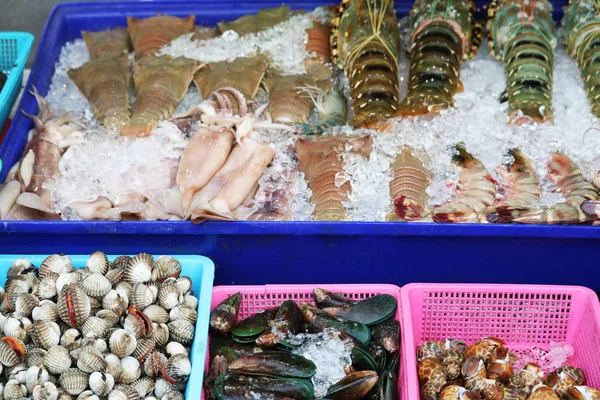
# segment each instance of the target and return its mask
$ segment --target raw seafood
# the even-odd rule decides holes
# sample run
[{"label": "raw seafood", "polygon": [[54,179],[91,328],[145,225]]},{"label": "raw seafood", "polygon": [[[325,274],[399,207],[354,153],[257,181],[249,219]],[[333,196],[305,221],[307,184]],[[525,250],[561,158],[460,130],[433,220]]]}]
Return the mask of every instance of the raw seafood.
[{"label": "raw seafood", "polygon": [[221,33],[231,30],[236,32],[239,36],[243,36],[247,34],[263,31],[289,19],[292,15],[290,8],[287,5],[283,5],[277,8],[262,9],[255,15],[247,15],[231,22],[222,22],[218,24],[219,29]]},{"label": "raw seafood", "polygon": [[291,125],[298,123],[307,123],[313,104],[309,96],[301,95],[301,88],[312,85],[312,80],[306,75],[280,76],[282,75],[270,75],[265,78],[264,84],[266,89],[269,94],[269,106],[270,114],[274,122]]},{"label": "raw seafood", "polygon": [[168,119],[174,112],[177,105],[186,93],[195,73],[204,66],[195,61],[181,57],[177,58],[149,56],[139,60],[134,69],[133,75],[136,94],[136,100],[130,122],[123,130],[122,134],[126,136],[143,137],[151,134],[160,119]]},{"label": "raw seafood", "polygon": [[333,85],[325,99],[324,98],[323,90],[317,87],[305,87],[301,89],[309,95],[319,113],[320,123],[312,125],[307,123],[302,123],[298,124],[298,133],[306,135],[321,135],[329,128],[336,126],[340,126],[345,124],[347,119],[347,106],[346,101],[338,89]]},{"label": "raw seafood", "polygon": [[153,55],[160,50],[160,48],[183,34],[190,33],[194,28],[195,17],[191,16],[184,18],[162,15],[157,16],[144,19],[139,19],[132,17],[127,18],[128,29],[133,47],[137,58],[140,58]]},{"label": "raw seafood", "polygon": [[131,50],[131,44],[129,34],[126,28],[120,28],[122,27],[111,30],[92,32],[82,31],[82,35],[90,54],[90,58],[97,58],[101,56],[115,57],[127,53]]},{"label": "raw seafood", "polygon": [[306,30],[308,37],[306,44],[306,50],[310,55],[310,57],[306,58],[304,63],[309,76],[316,80],[322,80],[331,78],[333,71],[331,63],[330,40],[331,28],[328,26],[315,21],[312,27]]},{"label": "raw seafood", "polygon": [[431,182],[431,172],[424,167],[422,161],[415,157],[411,153],[412,149],[408,148],[404,148],[395,158],[391,166],[393,173],[393,178],[390,182],[390,193],[392,200],[395,213],[388,218],[392,220],[398,217],[402,220],[409,221],[422,219],[429,212],[426,207],[429,196],[426,191]]},{"label": "raw seafood", "polygon": [[79,68],[68,71],[69,76],[88,100],[97,119],[109,129],[120,129],[128,123],[131,110],[129,91],[130,72],[128,55],[124,54],[116,57],[104,57],[92,59]]}]

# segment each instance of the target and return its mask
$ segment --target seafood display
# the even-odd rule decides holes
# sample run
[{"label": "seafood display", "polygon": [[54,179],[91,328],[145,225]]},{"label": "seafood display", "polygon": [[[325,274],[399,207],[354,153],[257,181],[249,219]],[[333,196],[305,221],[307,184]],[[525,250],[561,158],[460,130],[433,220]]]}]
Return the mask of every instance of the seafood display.
[{"label": "seafood display", "polygon": [[110,263],[104,253],[96,251],[89,258],[84,268],[74,268],[70,256],[56,254],[50,255],[36,267],[27,259],[16,259],[8,270],[5,287],[0,291],[4,299],[0,311],[3,336],[0,340],[0,363],[4,372],[0,380],[0,391],[5,399],[31,398],[36,399],[72,399],[129,398],[184,399],[184,392],[191,370],[190,355],[197,315],[198,300],[191,289],[192,282],[189,277],[181,276],[181,263],[170,256],[155,257],[144,253],[132,257],[120,255]]},{"label": "seafood display", "polygon": [[244,294],[236,293],[223,301],[210,313],[210,366],[205,375],[204,387],[206,399],[223,399],[256,397],[264,399],[309,399],[318,398],[341,399],[381,399],[398,398],[398,380],[400,325],[393,317],[398,304],[392,295],[380,294],[360,301],[316,287],[313,291],[313,299],[317,306],[304,302],[286,301],[244,318],[240,318],[240,309],[244,307]]},{"label": "seafood display", "polygon": [[552,119],[552,99],[554,60],[554,51],[557,41],[554,32],[554,24],[552,20],[552,6],[550,2],[545,0],[525,0],[521,1],[505,0],[498,0],[493,2],[489,9],[490,20],[488,26],[490,39],[489,46],[491,53],[499,60],[503,62],[507,79],[503,100],[508,102],[508,112],[511,123],[519,124],[529,120],[541,123]]},{"label": "seafood display", "polygon": [[520,357],[507,348],[508,344],[501,339],[493,337],[485,337],[471,345],[457,339],[450,339],[424,342],[417,350],[418,372],[421,399],[464,400],[487,399],[491,400],[566,399],[592,399],[600,393],[597,389],[587,386],[585,372],[575,366],[564,365],[546,374],[536,362],[527,362],[520,368],[516,367]]},{"label": "seafood display", "polygon": [[[596,182],[600,169],[600,136],[594,134],[600,127],[595,111],[595,45],[598,14],[595,1],[572,2],[565,10],[562,47],[558,45],[549,1],[495,0],[485,9],[475,10],[474,1],[415,1],[408,16],[397,18],[393,0],[346,0],[335,6],[302,11],[283,5],[208,26],[198,16],[124,16],[121,26],[81,33],[82,38],[64,44],[48,92],[43,96],[32,86],[39,108],[23,154],[13,166],[6,163],[0,193],[0,218],[6,220],[190,220],[197,223],[208,220],[292,221],[297,220],[461,223],[600,224],[600,190]],[[486,9],[486,22],[475,19]]]}]

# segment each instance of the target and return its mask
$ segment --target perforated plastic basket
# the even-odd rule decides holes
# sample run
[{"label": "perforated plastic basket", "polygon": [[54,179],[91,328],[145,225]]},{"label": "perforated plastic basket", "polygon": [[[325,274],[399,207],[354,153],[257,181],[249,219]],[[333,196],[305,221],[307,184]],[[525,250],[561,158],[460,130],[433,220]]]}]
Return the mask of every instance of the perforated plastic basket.
[{"label": "perforated plastic basket", "polygon": [[[280,305],[283,301],[292,300],[298,303],[305,301],[315,305],[311,295],[314,287],[320,287],[335,292],[340,292],[356,300],[367,298],[379,294],[388,294],[394,296],[398,301],[398,307],[395,317],[400,323],[402,329],[400,290],[398,286],[383,284],[368,284],[362,285],[349,284],[345,285],[276,285],[254,286],[218,286],[213,288],[211,311],[228,297],[238,292],[242,292],[242,299],[238,319],[241,320],[258,312],[262,311],[266,308]],[[400,359],[399,383],[400,399],[409,400],[409,396],[405,389],[403,372],[403,354],[401,347]],[[208,349],[205,369],[207,369],[210,362]],[[205,398],[203,392],[202,399]]]},{"label": "perforated plastic basket", "polygon": [[0,69],[8,78],[3,88],[0,92],[0,130],[1,130],[17,98],[21,88],[23,72],[34,38],[32,34],[19,32],[0,32]]},{"label": "perforated plastic basket", "polygon": [[424,341],[451,338],[462,339],[470,344],[486,336],[500,337],[508,343],[508,347],[516,352],[529,349],[533,346],[548,348],[551,341],[568,343],[574,347],[574,355],[568,362],[585,370],[588,385],[600,388],[600,365],[597,358],[600,353],[600,306],[596,294],[587,288],[571,286],[427,284],[410,284],[402,288],[403,323],[404,321],[403,342],[407,390],[411,400],[420,399],[417,372],[416,349]]},{"label": "perforated plastic basket", "polygon": [[[182,276],[189,276],[192,280],[192,289],[198,300],[197,319],[195,327],[195,334],[190,356],[192,367],[185,394],[185,399],[200,399],[203,379],[203,362],[208,341],[208,325],[210,310],[208,306],[210,302],[214,277],[214,263],[207,257],[191,255],[175,255],[174,257],[182,263]],[[0,286],[4,286],[7,272],[12,263],[19,258],[27,258],[38,267],[47,255],[29,255],[0,255]],[[69,255],[75,268],[80,268],[84,267],[90,255]],[[109,262],[115,259],[116,255],[108,255]]]}]

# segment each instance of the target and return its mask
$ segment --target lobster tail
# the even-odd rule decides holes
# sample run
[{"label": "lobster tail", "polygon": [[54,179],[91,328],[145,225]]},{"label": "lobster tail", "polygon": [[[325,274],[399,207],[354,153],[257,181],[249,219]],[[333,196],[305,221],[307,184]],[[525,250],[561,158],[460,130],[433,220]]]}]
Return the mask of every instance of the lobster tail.
[{"label": "lobster tail", "polygon": [[395,214],[403,220],[410,221],[422,219],[428,212],[426,206],[429,196],[426,191],[431,183],[431,172],[424,167],[422,161],[411,155],[411,149],[405,149],[397,155],[392,164],[393,178],[390,182],[390,194],[393,200]]}]

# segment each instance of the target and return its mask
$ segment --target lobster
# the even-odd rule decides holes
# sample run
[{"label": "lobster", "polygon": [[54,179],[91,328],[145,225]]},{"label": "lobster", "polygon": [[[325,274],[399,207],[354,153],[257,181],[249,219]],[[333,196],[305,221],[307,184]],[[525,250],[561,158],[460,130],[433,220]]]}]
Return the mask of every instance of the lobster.
[{"label": "lobster", "polygon": [[333,63],[343,70],[349,81],[353,118],[351,122],[352,126],[367,126],[374,122],[388,119],[393,116],[397,108],[399,87],[398,62],[400,43],[397,19],[395,14],[393,0],[343,0],[332,22],[331,53]]},{"label": "lobster", "polygon": [[506,89],[501,97],[501,101],[508,101],[509,122],[519,125],[529,121],[540,123],[552,121],[552,97],[554,50],[557,44],[552,17],[552,6],[548,0],[494,0],[488,10],[489,47],[493,56],[504,63],[506,79]]}]

